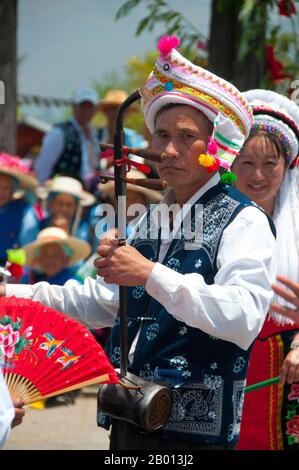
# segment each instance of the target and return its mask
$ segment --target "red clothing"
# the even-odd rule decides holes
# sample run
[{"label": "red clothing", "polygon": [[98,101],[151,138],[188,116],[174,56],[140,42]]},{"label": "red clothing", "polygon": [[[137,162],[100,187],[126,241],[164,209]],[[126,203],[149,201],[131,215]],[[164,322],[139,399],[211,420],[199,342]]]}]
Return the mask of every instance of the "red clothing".
[{"label": "red clothing", "polygon": [[[240,439],[238,445],[238,450],[281,450],[287,448],[292,439],[288,436],[287,429],[289,420],[286,421],[287,416],[292,417],[289,413],[294,412],[299,415],[299,401],[289,401],[287,397],[290,391],[290,386],[283,386],[279,384],[275,384],[270,386],[255,390],[245,394],[245,398],[241,426]],[[253,347],[250,360],[247,376],[247,386],[279,375],[285,357],[289,349],[289,344],[297,330],[294,330],[294,325],[279,325],[268,316],[263,328]],[[297,445],[294,439],[293,448]]]}]

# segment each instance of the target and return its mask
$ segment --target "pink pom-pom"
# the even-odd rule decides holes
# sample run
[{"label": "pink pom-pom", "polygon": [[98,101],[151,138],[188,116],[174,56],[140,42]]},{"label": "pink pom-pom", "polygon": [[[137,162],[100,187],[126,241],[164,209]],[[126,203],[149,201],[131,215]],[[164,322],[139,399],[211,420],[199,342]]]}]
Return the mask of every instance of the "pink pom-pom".
[{"label": "pink pom-pom", "polygon": [[218,150],[218,147],[216,141],[214,139],[210,139],[210,142],[209,142],[207,150],[208,150],[208,154],[211,155],[216,155]]},{"label": "pink pom-pom", "polygon": [[163,57],[166,58],[172,50],[178,46],[179,46],[180,42],[179,38],[173,35],[169,35],[171,36],[163,36],[159,41],[157,47]]}]

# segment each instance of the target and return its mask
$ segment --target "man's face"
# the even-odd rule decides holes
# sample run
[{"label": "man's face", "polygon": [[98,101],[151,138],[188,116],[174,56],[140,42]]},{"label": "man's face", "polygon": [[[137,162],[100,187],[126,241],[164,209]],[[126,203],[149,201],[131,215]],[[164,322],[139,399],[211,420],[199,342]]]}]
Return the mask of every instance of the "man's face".
[{"label": "man's face", "polygon": [[11,200],[13,192],[13,179],[11,176],[4,174],[0,174],[0,207],[4,206]]},{"label": "man's face", "polygon": [[50,243],[52,244],[47,244],[41,247],[40,253],[39,257],[37,261],[43,273],[49,277],[52,277],[60,272],[68,265],[69,259],[64,252],[62,247],[56,243]]},{"label": "man's face", "polygon": [[181,187],[185,191],[189,188],[191,193],[208,181],[211,177],[198,162],[199,155],[206,152],[208,140],[211,130],[211,125],[205,116],[198,110],[192,107],[183,105],[179,105],[162,111],[158,114],[152,143],[152,147],[165,152],[170,156],[161,163],[157,164],[157,170],[160,177],[168,182],[169,185],[177,192]]},{"label": "man's face", "polygon": [[78,122],[82,127],[87,126],[90,122],[95,114],[96,108],[92,103],[88,101],[84,101],[79,104],[75,105],[74,106],[74,116]]}]

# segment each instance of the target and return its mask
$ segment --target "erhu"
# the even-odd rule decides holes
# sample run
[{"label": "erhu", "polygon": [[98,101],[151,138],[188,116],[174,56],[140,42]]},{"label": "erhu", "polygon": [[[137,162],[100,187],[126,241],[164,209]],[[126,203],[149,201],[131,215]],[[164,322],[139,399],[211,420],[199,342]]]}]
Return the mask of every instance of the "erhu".
[{"label": "erhu", "polygon": [[[153,382],[147,381],[127,371],[128,348],[127,335],[127,324],[128,320],[126,307],[127,299],[127,287],[119,286],[120,343],[120,344],[120,371],[121,381],[120,385],[109,384],[100,386],[98,397],[98,408],[102,412],[118,419],[130,422],[151,432],[160,430],[165,424],[171,412],[172,394],[168,388]],[[135,91],[124,102],[120,107],[117,115],[113,147],[114,153],[114,171],[115,193],[118,208],[116,219],[116,224],[119,246],[126,244],[126,206],[124,200],[127,182],[140,185],[149,184],[151,189],[165,189],[166,183],[160,180],[134,181],[126,177],[127,160],[125,154],[132,153],[151,161],[160,162],[167,158],[167,153],[149,149],[141,149],[124,147],[123,115],[127,108],[141,97],[139,92]],[[109,144],[101,144],[102,150],[113,149]]]}]

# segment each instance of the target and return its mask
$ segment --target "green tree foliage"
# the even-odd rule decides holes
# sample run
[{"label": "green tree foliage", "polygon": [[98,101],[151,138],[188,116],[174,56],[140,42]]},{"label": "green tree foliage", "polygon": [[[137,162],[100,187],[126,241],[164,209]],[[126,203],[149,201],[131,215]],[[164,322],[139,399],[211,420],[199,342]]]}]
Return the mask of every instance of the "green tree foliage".
[{"label": "green tree foliage", "polygon": [[[120,89],[124,90],[129,94],[142,86],[145,81],[145,79],[151,72],[156,61],[158,53],[155,51],[153,52],[149,52],[142,58],[135,56],[131,57],[125,67],[124,75],[117,71],[113,71],[110,73],[103,76],[100,82],[97,81],[93,83],[93,86],[98,92],[100,99],[103,99],[108,90],[112,89]],[[125,120],[125,125],[136,130],[139,133],[143,134],[144,130],[144,119],[137,105],[137,111],[128,114]],[[95,118],[93,123],[97,126],[104,126],[106,122],[103,113],[98,113]]]},{"label": "green tree foliage", "polygon": [[[298,1],[284,0],[211,0],[211,25],[210,38],[207,42],[209,53],[208,61],[203,48],[198,46],[206,40],[198,29],[196,25],[192,24],[184,17],[183,13],[173,9],[170,2],[163,0],[126,0],[116,13],[116,20],[121,19],[130,13],[133,9],[141,4],[145,6],[147,13],[137,26],[135,34],[139,35],[144,31],[153,31],[155,26],[159,23],[164,25],[166,34],[176,34],[181,40],[181,49],[193,62],[206,66],[216,73],[233,82],[242,89],[260,86],[265,86],[277,89],[281,88],[282,80],[285,86],[298,72],[298,65],[299,58],[297,33],[299,17],[295,4],[299,10]],[[280,61],[283,69],[289,77],[276,78],[280,75],[276,71],[279,66],[276,60]],[[269,59],[269,46],[273,48],[273,59]]]}]

